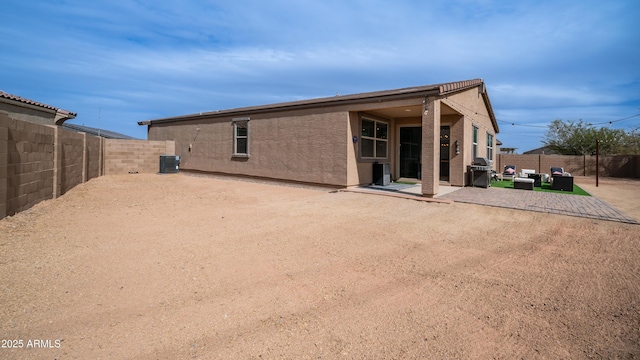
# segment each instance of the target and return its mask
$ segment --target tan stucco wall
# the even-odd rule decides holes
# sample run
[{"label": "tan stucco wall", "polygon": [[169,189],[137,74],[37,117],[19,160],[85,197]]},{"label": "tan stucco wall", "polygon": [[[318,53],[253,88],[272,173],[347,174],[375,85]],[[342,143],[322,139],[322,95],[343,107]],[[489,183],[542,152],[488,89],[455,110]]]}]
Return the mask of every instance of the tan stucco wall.
[{"label": "tan stucco wall", "polygon": [[[479,88],[474,88],[466,91],[448,96],[443,98],[442,102],[456,111],[463,114],[463,137],[464,141],[460,140],[460,146],[461,156],[457,156],[455,165],[452,163],[452,168],[451,185],[466,185],[468,182],[467,167],[473,161],[472,154],[472,127],[475,126],[479,129],[478,134],[478,157],[487,157],[487,133],[493,134],[493,148],[494,146],[493,165],[496,170],[497,153],[495,145],[497,134],[490,117],[483,98]],[[452,141],[454,136],[461,136],[458,125],[453,136],[454,129],[452,127]]]},{"label": "tan stucco wall", "polygon": [[[396,163],[397,133],[396,119],[390,118],[379,118],[388,123],[388,138],[387,144],[388,158],[379,160],[361,159],[359,155],[360,151],[361,136],[360,129],[361,114],[358,112],[351,112],[350,114],[348,127],[350,140],[348,156],[349,166],[349,181],[348,186],[362,185],[371,184],[373,180],[373,164],[377,162],[391,165],[390,166],[391,175],[392,179],[397,179]],[[357,136],[357,142],[353,143],[353,136]],[[377,117],[369,116],[372,119]]]},{"label": "tan stucco wall", "polygon": [[[422,106],[422,98],[415,98],[396,101],[383,102],[352,107],[349,118],[348,137],[350,143],[348,155],[348,186],[371,184],[372,180],[373,164],[376,160],[363,160],[359,158],[360,135],[360,120],[361,114],[370,114],[379,117],[389,125],[388,132],[388,145],[389,157],[377,162],[390,164],[390,168],[392,179],[396,180],[399,176],[398,160],[399,126],[421,126],[421,116],[393,117],[385,117],[377,113],[378,110],[393,107],[410,107],[418,105]],[[354,144],[352,140],[354,135],[358,137],[358,142]]]},{"label": "tan stucco wall", "polygon": [[0,101],[0,114],[3,113],[9,117],[17,120],[21,120],[46,125],[54,125],[56,112],[54,110],[44,109],[40,110],[28,107],[26,105],[20,106]]},{"label": "tan stucco wall", "polygon": [[148,134],[150,140],[175,139],[176,154],[181,156],[181,169],[243,175],[342,186],[347,185],[347,148],[348,140],[347,127],[349,114],[345,111],[319,111],[315,108],[314,111],[288,111],[251,115],[249,123],[249,158],[233,158],[233,131],[232,118],[212,119],[203,119],[196,122],[185,122],[151,126]]},{"label": "tan stucco wall", "polygon": [[369,163],[362,163],[357,161],[359,151],[358,147],[360,142],[353,142],[353,136],[357,136],[359,139],[359,116],[357,112],[349,112],[349,121],[347,125],[347,138],[352,140],[348,142],[347,151],[347,186],[352,186],[367,182],[370,183],[372,180],[372,165]]},{"label": "tan stucco wall", "polygon": [[[460,115],[443,115],[441,118],[441,126],[450,126],[450,185],[457,186],[465,186],[464,178],[466,169],[463,150],[465,141],[464,136],[465,129],[464,122],[464,117]],[[455,141],[459,141],[460,154],[456,154],[455,149]]]},{"label": "tan stucco wall", "polygon": [[[477,88],[444,97],[430,97],[432,105],[429,115],[423,117],[418,115],[394,117],[384,113],[405,114],[387,110],[411,107],[421,114],[425,100],[423,96],[398,100],[313,108],[298,110],[255,113],[250,116],[249,158],[233,158],[233,132],[232,117],[202,117],[192,120],[184,120],[162,124],[158,122],[148,127],[148,140],[176,140],[176,154],[181,156],[181,169],[244,175],[343,186],[371,184],[373,160],[361,159],[359,155],[360,138],[360,117],[363,113],[380,117],[389,123],[388,158],[377,161],[391,164],[392,179],[397,179],[399,175],[398,162],[398,130],[401,125],[423,126],[423,185],[424,195],[437,194],[439,184],[440,124],[451,126],[452,146],[450,179],[452,185],[465,186],[466,166],[471,164],[471,125],[476,124],[481,130],[479,136],[479,148],[481,157],[486,153],[486,132],[481,131],[492,126],[482,95]],[[441,118],[441,102],[448,102],[458,115],[451,115],[449,108]],[[453,142],[459,139],[461,153],[456,156]],[[355,136],[359,137],[356,143],[351,140]],[[425,156],[428,162],[425,170]]]},{"label": "tan stucco wall", "polygon": [[422,116],[422,154],[421,158],[422,164],[422,195],[430,197],[437,195],[439,190],[440,142],[440,125],[441,111],[440,100],[430,97],[426,102],[427,110]]}]

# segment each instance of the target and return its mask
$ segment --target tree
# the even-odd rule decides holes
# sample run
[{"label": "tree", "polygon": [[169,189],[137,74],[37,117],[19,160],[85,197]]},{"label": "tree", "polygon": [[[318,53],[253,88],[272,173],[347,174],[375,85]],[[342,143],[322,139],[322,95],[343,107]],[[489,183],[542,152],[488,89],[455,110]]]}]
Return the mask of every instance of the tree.
[{"label": "tree", "polygon": [[596,148],[596,140],[599,140],[599,151],[603,154],[640,154],[640,134],[637,129],[627,132],[621,129],[613,129],[602,127],[598,129],[589,123],[585,123],[581,120],[577,122],[571,121],[567,122],[557,119],[550,124],[545,136],[544,144],[560,154],[567,155],[589,155],[595,152]]}]

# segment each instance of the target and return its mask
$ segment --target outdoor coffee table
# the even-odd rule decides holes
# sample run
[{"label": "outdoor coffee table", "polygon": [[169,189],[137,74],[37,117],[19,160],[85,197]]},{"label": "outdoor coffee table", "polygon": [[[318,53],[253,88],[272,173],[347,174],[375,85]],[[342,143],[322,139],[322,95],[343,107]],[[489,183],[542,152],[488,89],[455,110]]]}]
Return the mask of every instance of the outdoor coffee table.
[{"label": "outdoor coffee table", "polygon": [[542,174],[538,173],[529,173],[528,176],[529,179],[534,179],[534,187],[541,187]]}]

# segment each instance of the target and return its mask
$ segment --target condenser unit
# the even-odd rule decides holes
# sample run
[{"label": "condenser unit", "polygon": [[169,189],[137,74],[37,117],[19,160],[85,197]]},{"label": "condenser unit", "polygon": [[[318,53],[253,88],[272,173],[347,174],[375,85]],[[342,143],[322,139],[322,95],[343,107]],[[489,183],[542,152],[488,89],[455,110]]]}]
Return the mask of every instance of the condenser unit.
[{"label": "condenser unit", "polygon": [[167,156],[169,155],[161,155],[160,158],[160,173],[176,173],[179,171],[180,157],[175,155]]}]

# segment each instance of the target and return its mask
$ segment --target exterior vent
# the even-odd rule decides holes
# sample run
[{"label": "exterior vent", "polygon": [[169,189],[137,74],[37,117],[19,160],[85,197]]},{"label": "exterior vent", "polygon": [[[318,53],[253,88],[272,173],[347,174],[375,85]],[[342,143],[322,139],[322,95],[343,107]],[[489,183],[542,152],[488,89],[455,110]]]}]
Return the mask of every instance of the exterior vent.
[{"label": "exterior vent", "polygon": [[161,155],[160,158],[160,168],[159,172],[162,173],[178,173],[179,169],[180,160],[180,156],[170,155],[172,156],[165,155]]}]

